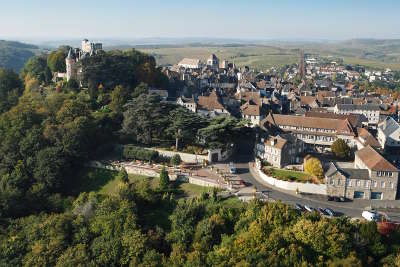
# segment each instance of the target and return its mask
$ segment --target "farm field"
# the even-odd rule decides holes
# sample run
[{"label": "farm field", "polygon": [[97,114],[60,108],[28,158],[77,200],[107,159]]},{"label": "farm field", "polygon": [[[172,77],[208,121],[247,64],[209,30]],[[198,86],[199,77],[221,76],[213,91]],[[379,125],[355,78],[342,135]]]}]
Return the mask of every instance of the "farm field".
[{"label": "farm field", "polygon": [[358,64],[373,68],[382,69],[389,68],[395,70],[400,70],[400,41],[396,40],[352,40],[341,42],[296,43],[274,42],[270,44],[231,44],[221,45],[201,44],[166,46],[161,45],[143,46],[135,47],[141,51],[152,55],[157,59],[157,64],[162,66],[176,64],[182,59],[186,57],[193,58],[198,58],[205,61],[212,52],[221,60],[225,59],[236,64],[239,67],[247,66],[262,71],[266,70],[272,67],[279,67],[289,64],[293,64],[299,61],[300,49],[304,50],[305,53],[342,58],[345,64]]},{"label": "farm field", "polygon": [[234,62],[238,67],[248,66],[260,70],[265,70],[274,67],[279,67],[288,64],[292,64],[297,62],[299,57],[299,51],[295,49],[283,49],[271,46],[265,46],[252,45],[248,46],[204,46],[200,47],[194,46],[170,47],[150,48],[137,48],[141,51],[152,55],[156,58],[158,65],[172,65],[178,63],[181,59],[186,57],[191,58],[198,58],[204,61],[213,53],[221,60],[227,60],[230,62]]}]

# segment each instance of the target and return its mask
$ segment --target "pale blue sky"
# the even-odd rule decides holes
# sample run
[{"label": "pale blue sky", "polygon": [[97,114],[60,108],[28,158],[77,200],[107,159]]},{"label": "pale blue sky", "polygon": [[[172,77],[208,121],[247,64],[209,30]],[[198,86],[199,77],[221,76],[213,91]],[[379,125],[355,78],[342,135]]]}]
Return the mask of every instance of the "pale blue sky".
[{"label": "pale blue sky", "polygon": [[43,0],[0,0],[0,38],[80,38],[84,37],[93,38],[189,37],[245,38],[260,39],[338,39],[361,38],[400,38],[400,1],[392,0],[371,1],[367,0],[267,0],[199,0],[195,1],[171,0],[113,0],[109,1],[103,0],[69,0],[65,1]]}]

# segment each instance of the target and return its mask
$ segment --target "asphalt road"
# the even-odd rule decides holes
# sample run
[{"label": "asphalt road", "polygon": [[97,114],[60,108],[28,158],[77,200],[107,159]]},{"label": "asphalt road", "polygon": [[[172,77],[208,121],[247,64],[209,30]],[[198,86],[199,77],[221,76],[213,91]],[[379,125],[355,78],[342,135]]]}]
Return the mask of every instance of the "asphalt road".
[{"label": "asphalt road", "polygon": [[[281,201],[287,204],[293,204],[298,203],[302,205],[308,205],[314,207],[329,208],[335,211],[339,215],[344,215],[355,218],[361,218],[361,212],[366,209],[365,203],[355,202],[357,201],[345,202],[337,202],[327,201],[326,197],[324,196],[306,195],[306,196],[289,193],[273,188],[264,182],[260,180],[257,176],[252,174],[249,169],[249,158],[244,157],[235,160],[234,163],[238,174],[246,184],[248,186],[256,186],[257,191],[263,191],[270,198]],[[400,211],[392,211],[390,212],[384,211],[393,221],[400,221]]]}]

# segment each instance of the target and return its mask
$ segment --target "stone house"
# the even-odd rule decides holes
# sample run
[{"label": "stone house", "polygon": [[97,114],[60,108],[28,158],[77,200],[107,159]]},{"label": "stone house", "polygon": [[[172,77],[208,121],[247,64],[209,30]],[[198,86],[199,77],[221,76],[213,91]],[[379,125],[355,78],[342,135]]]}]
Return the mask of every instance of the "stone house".
[{"label": "stone house", "polygon": [[252,127],[259,126],[261,121],[264,119],[266,114],[267,114],[267,110],[263,105],[262,103],[260,104],[255,103],[253,100],[250,100],[240,107],[242,117],[250,121]]},{"label": "stone house", "polygon": [[177,100],[177,104],[182,106],[186,108],[195,113],[197,112],[197,104],[192,96],[192,98],[188,98],[180,97]]},{"label": "stone house", "polygon": [[265,139],[262,138],[260,143],[256,144],[256,154],[259,159],[267,161],[268,163],[277,168],[282,168],[287,165],[295,164],[299,164],[303,161],[301,156],[304,152],[304,143],[299,139],[292,135],[288,134],[282,134],[275,136],[271,136]]},{"label": "stone house", "polygon": [[362,199],[385,200],[395,200],[397,195],[398,185],[398,169],[389,162],[370,146],[366,146],[366,147],[356,152],[355,155],[354,169],[345,169],[337,167],[334,163],[331,163],[328,170],[325,174],[328,194],[332,196],[336,196],[345,197],[351,199]]}]

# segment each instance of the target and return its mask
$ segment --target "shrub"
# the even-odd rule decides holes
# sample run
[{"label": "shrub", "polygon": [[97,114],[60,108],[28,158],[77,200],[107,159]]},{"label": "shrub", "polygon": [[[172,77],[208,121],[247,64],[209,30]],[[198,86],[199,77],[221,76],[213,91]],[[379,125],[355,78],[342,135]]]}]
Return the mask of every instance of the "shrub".
[{"label": "shrub", "polygon": [[175,166],[180,165],[182,161],[180,155],[178,154],[176,154],[171,158],[170,163],[171,165]]}]

